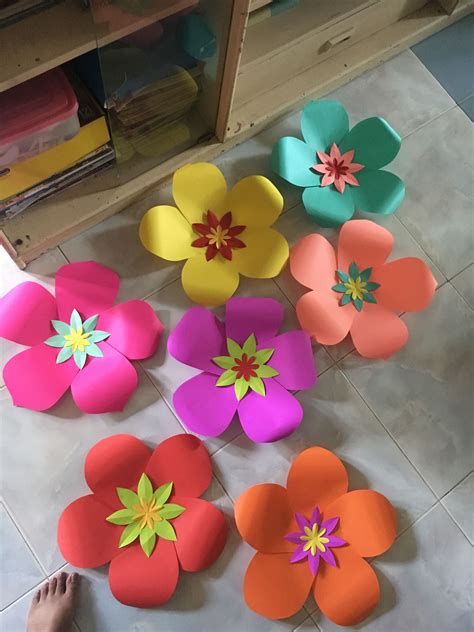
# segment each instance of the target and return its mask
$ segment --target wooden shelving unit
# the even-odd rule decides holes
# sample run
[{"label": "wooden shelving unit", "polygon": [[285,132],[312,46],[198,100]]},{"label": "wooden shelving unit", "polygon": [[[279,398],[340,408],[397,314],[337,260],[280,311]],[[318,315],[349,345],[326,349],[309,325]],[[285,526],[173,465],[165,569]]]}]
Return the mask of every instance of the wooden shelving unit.
[{"label": "wooden shelving unit", "polygon": [[129,35],[151,24],[196,4],[197,0],[161,0],[159,8],[149,10],[139,17],[132,18],[127,25],[110,33],[104,25],[94,25],[91,12],[82,8],[78,0],[67,0],[39,14],[13,24],[0,31],[0,92],[4,91],[94,49],[98,46],[104,46]]},{"label": "wooden shelving unit", "polygon": [[[305,0],[292,10],[247,27],[248,14],[264,5],[266,0],[234,0],[231,28],[227,42],[218,42],[221,49],[227,48],[225,67],[223,71],[215,138],[189,149],[127,182],[120,185],[114,172],[103,172],[0,225],[0,240],[21,266],[53,247],[129,205],[133,200],[166,180],[179,166],[191,161],[211,159],[231,146],[249,137],[298,104],[327,93],[349,80],[462,17],[474,9],[474,0]],[[96,47],[97,41],[90,15],[81,11],[74,0],[66,0],[43,14],[45,32],[29,32],[28,19],[1,31],[0,58],[0,91],[8,88]],[[146,18],[158,20],[181,8],[195,4],[196,0],[162,0],[159,11]],[[108,43],[123,36],[124,32],[98,33],[98,43]],[[130,33],[142,27],[135,22],[127,26]],[[221,0],[201,0],[219,8]],[[216,10],[216,19],[223,19]]]}]

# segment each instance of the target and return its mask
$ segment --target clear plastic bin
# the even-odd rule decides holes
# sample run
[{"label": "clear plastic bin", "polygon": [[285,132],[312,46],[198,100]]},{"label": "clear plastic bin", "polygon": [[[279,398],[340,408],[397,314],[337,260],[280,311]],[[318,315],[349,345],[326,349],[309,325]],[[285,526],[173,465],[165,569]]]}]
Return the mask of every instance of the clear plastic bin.
[{"label": "clear plastic bin", "polygon": [[80,126],[77,112],[78,104],[74,91],[62,70],[57,68],[0,94],[0,169],[36,155],[72,138],[79,132]]}]

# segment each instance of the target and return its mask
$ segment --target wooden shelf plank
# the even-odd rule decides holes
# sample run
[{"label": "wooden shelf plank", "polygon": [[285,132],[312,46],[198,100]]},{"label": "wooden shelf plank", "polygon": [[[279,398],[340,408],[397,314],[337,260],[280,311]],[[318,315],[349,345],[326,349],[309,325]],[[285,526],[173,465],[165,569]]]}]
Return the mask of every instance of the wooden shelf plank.
[{"label": "wooden shelf plank", "polygon": [[345,19],[371,5],[376,4],[379,0],[336,0],[330,1],[300,0],[297,6],[247,28],[241,63],[241,73],[249,72],[254,63],[261,63],[277,54],[286,48],[297,46],[299,41],[311,36],[343,19]]},{"label": "wooden shelf plank", "polygon": [[240,135],[250,129],[254,130],[265,126],[270,120],[282,115],[298,104],[324,95],[374,66],[386,60],[471,12],[474,7],[474,0],[461,0],[452,14],[448,15],[435,0],[431,0],[423,8],[380,30],[369,37],[349,47],[321,63],[313,65],[294,77],[282,78],[278,84],[270,87],[267,91],[244,103],[239,104],[239,89],[237,84],[235,103],[229,124],[229,135]]},{"label": "wooden shelf plank", "polygon": [[104,46],[133,33],[152,23],[170,16],[184,9],[195,5],[198,0],[158,0],[155,7],[151,8],[141,16],[132,17],[126,26],[109,33],[105,25],[94,25],[91,12],[82,8],[78,0],[64,0],[63,2],[48,9],[2,29],[0,33],[0,92],[19,84],[100,46]]}]

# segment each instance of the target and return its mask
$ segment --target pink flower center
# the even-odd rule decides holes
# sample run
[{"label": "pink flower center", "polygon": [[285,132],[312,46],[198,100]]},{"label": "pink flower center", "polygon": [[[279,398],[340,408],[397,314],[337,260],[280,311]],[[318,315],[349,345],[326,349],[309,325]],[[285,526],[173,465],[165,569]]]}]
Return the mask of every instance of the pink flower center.
[{"label": "pink flower center", "polygon": [[317,151],[317,156],[321,162],[312,166],[312,169],[317,172],[323,174],[320,185],[322,187],[332,185],[342,194],[345,188],[346,183],[352,186],[359,186],[359,181],[352,175],[365,167],[361,164],[351,162],[353,161],[355,150],[351,150],[342,154],[334,142],[328,155],[322,151]]}]

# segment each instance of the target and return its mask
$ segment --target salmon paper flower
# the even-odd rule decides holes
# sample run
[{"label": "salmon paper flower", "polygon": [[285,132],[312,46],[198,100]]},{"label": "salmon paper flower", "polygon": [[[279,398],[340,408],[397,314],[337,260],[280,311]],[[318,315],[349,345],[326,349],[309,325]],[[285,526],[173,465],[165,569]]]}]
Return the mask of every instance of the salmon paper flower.
[{"label": "salmon paper flower", "polygon": [[278,140],[272,150],[272,169],[291,184],[304,188],[303,203],[308,214],[321,226],[330,227],[339,226],[352,217],[356,209],[374,213],[391,214],[400,206],[405,194],[404,184],[396,175],[380,169],[395,159],[401,145],[401,139],[385,120],[379,117],[371,117],[356,124],[350,131],[348,114],[340,102],[333,100],[319,100],[308,103],[302,111],[301,128],[304,141],[293,137],[285,137]]},{"label": "salmon paper flower", "polygon": [[184,290],[193,302],[206,306],[215,306],[225,303],[238,289],[240,275],[252,278],[273,278],[279,274],[287,261],[289,252],[288,243],[282,235],[271,227],[280,215],[283,207],[283,198],[274,185],[264,176],[252,176],[242,179],[228,192],[224,177],[217,167],[209,163],[197,163],[184,166],[175,172],[172,185],[173,197],[178,208],[170,206],[156,206],[147,211],[140,224],[139,235],[144,247],[155,255],[171,261],[187,260],[183,267],[181,277]]},{"label": "salmon paper flower", "polygon": [[286,488],[276,484],[266,483],[251,487],[238,498],[234,507],[236,524],[242,538],[257,551],[247,568],[243,585],[244,598],[249,608],[268,619],[289,618],[302,608],[310,592],[322,613],[335,623],[344,626],[356,625],[370,615],[379,601],[380,591],[377,576],[371,565],[363,559],[381,554],[389,549],[396,537],[396,515],[393,507],[386,497],[373,490],[357,490],[348,492],[348,477],[345,467],[335,454],[320,447],[312,447],[301,452],[292,463],[288,475]]},{"label": "salmon paper flower", "polygon": [[201,373],[183,383],[173,394],[173,405],[179,417],[189,430],[205,436],[218,436],[229,426],[236,412],[247,436],[255,442],[272,442],[289,435],[300,425],[303,415],[302,406],[290,391],[311,388],[316,382],[316,368],[309,335],[302,331],[292,331],[277,335],[283,321],[284,309],[278,301],[268,298],[233,298],[226,305],[225,325],[211,312],[201,307],[194,307],[187,311],[169,337],[168,352],[181,362],[202,371]]},{"label": "salmon paper flower", "polygon": [[320,234],[308,235],[295,245],[290,254],[290,267],[292,275],[298,282],[312,290],[301,297],[296,304],[296,312],[302,328],[322,345],[334,345],[341,342],[349,332],[358,354],[368,358],[387,358],[401,349],[408,341],[408,330],[404,321],[399,318],[398,313],[422,311],[431,303],[437,284],[427,265],[418,258],[408,257],[386,262],[393,248],[394,238],[388,230],[368,220],[350,220],[341,229],[336,253],[332,245]]},{"label": "salmon paper flower", "polygon": [[55,296],[36,282],[25,282],[15,287],[0,300],[0,337],[32,348],[19,353],[9,360],[4,368],[3,377],[15,405],[41,411],[48,409],[58,402],[70,387],[75,404],[85,413],[102,413],[122,410],[137,387],[137,372],[130,361],[151,357],[157,349],[163,326],[148,303],[140,300],[132,300],[113,306],[121,284],[118,275],[112,270],[93,261],[66,264],[57,271],[55,282]]},{"label": "salmon paper flower", "polygon": [[123,604],[141,608],[149,608],[162,605],[170,599],[176,588],[180,570],[191,572],[201,571],[210,566],[220,555],[227,539],[228,527],[223,515],[212,503],[199,498],[211,484],[212,470],[209,454],[200,440],[192,435],[180,434],[165,440],[153,450],[132,435],[121,434],[106,438],[92,447],[85,459],[85,479],[92,493],[79,498],[66,507],[59,519],[57,536],[60,552],[69,563],[80,568],[96,568],[109,563],[109,586],[114,597]]}]

